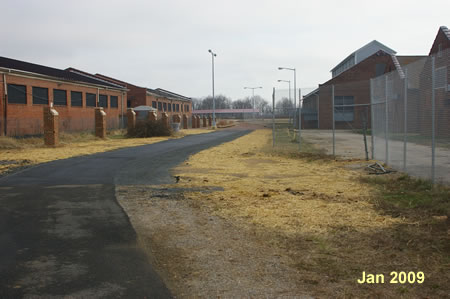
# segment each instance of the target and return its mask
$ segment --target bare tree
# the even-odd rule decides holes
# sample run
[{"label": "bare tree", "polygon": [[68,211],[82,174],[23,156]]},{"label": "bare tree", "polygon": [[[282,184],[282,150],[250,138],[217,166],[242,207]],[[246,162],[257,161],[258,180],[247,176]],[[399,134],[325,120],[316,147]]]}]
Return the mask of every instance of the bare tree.
[{"label": "bare tree", "polygon": [[[196,110],[209,110],[213,109],[213,100],[212,96],[207,96],[207,97],[200,99],[196,99],[196,106],[194,106]],[[215,99],[215,108],[218,109],[227,109],[231,108],[231,103],[232,103],[231,99],[223,95],[216,95],[214,101]],[[194,104],[194,99],[193,102]]]}]

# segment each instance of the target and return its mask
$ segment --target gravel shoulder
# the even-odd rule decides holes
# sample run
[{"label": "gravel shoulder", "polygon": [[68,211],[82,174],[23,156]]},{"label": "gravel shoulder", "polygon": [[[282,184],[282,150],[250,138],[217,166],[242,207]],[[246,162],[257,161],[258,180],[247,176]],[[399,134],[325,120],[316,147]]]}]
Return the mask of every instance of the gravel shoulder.
[{"label": "gravel shoulder", "polygon": [[203,298],[222,297],[226,298],[247,297],[271,297],[296,296],[296,298],[310,298],[297,281],[297,271],[288,265],[292,263],[287,255],[260,238],[255,231],[251,231],[213,214],[210,210],[201,208],[195,200],[185,199],[182,190],[140,186],[118,186],[116,190],[118,200],[128,215],[138,235],[138,242],[143,248],[175,297],[199,297]]}]

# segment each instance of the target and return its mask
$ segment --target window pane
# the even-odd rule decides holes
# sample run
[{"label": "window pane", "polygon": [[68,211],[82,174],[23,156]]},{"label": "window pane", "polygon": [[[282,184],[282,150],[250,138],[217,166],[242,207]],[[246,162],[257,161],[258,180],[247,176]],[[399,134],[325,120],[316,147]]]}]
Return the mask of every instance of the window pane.
[{"label": "window pane", "polygon": [[9,84],[7,85],[8,99],[8,103],[26,104],[27,101],[26,96],[26,86],[22,85]]},{"label": "window pane", "polygon": [[86,106],[89,107],[96,107],[96,94],[88,93],[86,93]]},{"label": "window pane", "polygon": [[67,104],[67,95],[66,90],[53,89],[53,101],[54,105],[66,106]]},{"label": "window pane", "polygon": [[48,105],[48,88],[34,87],[32,89],[33,100],[33,104],[44,104]]},{"label": "window pane", "polygon": [[99,107],[103,107],[106,108],[108,107],[107,96],[108,95],[99,95]]},{"label": "window pane", "polygon": [[110,99],[110,104],[112,108],[118,108],[118,97],[116,96],[111,96]]},{"label": "window pane", "polygon": [[80,107],[82,107],[82,93],[80,92],[72,91],[71,94],[71,106]]},{"label": "window pane", "polygon": [[169,102],[168,104],[168,111],[170,112],[172,111],[171,107],[172,109],[172,106]]},{"label": "window pane", "polygon": [[162,109],[162,103],[160,102],[158,102],[158,110],[161,111]]},{"label": "window pane", "polygon": [[152,107],[156,109],[157,107],[157,103],[154,101],[152,101]]},{"label": "window pane", "polygon": [[163,108],[166,113],[167,110],[167,103],[163,103]]}]

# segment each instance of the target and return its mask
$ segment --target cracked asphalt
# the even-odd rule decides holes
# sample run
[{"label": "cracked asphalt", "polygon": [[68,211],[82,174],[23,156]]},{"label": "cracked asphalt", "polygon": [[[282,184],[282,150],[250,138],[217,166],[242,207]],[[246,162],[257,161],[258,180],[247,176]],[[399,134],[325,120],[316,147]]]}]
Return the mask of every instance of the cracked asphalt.
[{"label": "cracked asphalt", "polygon": [[143,251],[137,246],[136,234],[126,215],[116,200],[115,185],[155,185],[173,183],[169,170],[185,160],[191,155],[202,150],[234,139],[247,134],[248,130],[224,130],[213,133],[194,135],[153,144],[45,163],[5,177],[0,180],[0,298],[170,298],[171,294],[162,280],[152,267]]}]

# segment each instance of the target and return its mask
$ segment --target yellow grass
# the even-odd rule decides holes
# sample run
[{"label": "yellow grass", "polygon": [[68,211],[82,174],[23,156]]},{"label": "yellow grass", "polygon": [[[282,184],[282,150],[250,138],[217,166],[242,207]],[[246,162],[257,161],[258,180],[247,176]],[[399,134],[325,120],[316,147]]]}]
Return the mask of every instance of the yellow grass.
[{"label": "yellow grass", "polygon": [[[332,159],[315,159],[271,151],[271,130],[258,130],[234,141],[195,154],[183,165],[174,170],[174,174],[181,177],[177,187],[196,188],[183,194],[199,208],[229,220],[233,224],[260,237],[261,241],[278,249],[281,255],[289,257],[291,261],[289,265],[297,271],[299,285],[307,286],[317,298],[427,298],[437,298],[449,294],[448,282],[450,278],[448,250],[449,235],[444,222],[439,223],[431,219],[409,217],[407,213],[393,212],[379,204],[380,196],[373,185],[364,183],[362,179],[369,175],[352,166],[368,163],[364,161],[336,161]],[[424,271],[427,283],[402,285],[389,283],[391,271]],[[362,271],[386,275],[386,283],[375,285],[359,284],[355,281],[361,277]]]},{"label": "yellow grass", "polygon": [[267,154],[264,150],[266,143],[261,141],[270,137],[271,132],[267,130],[259,130],[234,141],[202,152],[189,158],[188,165],[176,169],[176,174],[182,177],[180,184],[186,187],[199,186],[220,186],[224,188],[224,192],[216,192],[209,194],[191,192],[190,196],[213,201],[219,208],[217,212],[225,217],[247,219],[256,224],[288,233],[306,232],[323,233],[337,226],[349,226],[359,231],[365,231],[375,228],[385,227],[402,221],[385,215],[379,215],[366,199],[370,190],[359,182],[360,173],[342,168],[343,162],[332,161],[328,163],[314,162],[305,163],[305,161]]},{"label": "yellow grass", "polygon": [[[82,155],[86,155],[113,150],[121,148],[145,145],[167,140],[171,138],[180,138],[187,135],[200,134],[212,132],[212,130],[200,129],[183,130],[171,137],[133,138],[124,138],[124,132],[118,131],[113,131],[104,139],[97,138],[88,133],[76,133],[72,134],[62,133],[60,136],[60,144],[56,147],[48,147],[44,145],[43,138],[36,138],[16,139],[8,137],[0,137],[0,161],[4,161],[0,165],[0,174],[25,165],[31,165],[56,160],[69,158]],[[16,162],[12,164],[6,163],[9,161]]]}]

